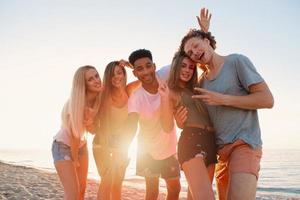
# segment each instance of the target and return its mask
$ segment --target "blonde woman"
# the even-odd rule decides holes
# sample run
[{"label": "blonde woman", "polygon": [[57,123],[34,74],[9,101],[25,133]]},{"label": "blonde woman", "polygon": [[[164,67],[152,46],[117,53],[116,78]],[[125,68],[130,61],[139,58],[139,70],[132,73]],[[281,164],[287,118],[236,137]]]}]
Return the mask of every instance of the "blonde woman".
[{"label": "blonde woman", "polygon": [[71,94],[62,111],[62,123],[61,128],[57,134],[55,135],[52,147],[52,153],[56,170],[64,189],[64,198],[68,200],[83,200],[86,187],[87,174],[88,170],[88,156],[86,136],[86,132],[91,132],[94,127],[95,116],[99,109],[102,89],[101,80],[97,71],[94,66],[83,66],[78,69],[74,75]]},{"label": "blonde woman", "polygon": [[128,115],[128,98],[132,90],[141,84],[138,82],[133,82],[127,85],[126,86],[127,78],[126,71],[124,67],[129,66],[128,62],[122,60],[120,61],[114,61],[109,63],[106,67],[103,80],[104,89],[102,97],[100,118],[101,126],[96,132],[96,135],[93,142],[93,152],[99,175],[101,176],[101,181],[98,193],[98,199],[105,199],[107,200],[112,199],[117,200],[121,199],[121,190],[125,172],[129,162],[127,155],[129,145],[135,133],[126,133],[122,127],[123,126]]}]

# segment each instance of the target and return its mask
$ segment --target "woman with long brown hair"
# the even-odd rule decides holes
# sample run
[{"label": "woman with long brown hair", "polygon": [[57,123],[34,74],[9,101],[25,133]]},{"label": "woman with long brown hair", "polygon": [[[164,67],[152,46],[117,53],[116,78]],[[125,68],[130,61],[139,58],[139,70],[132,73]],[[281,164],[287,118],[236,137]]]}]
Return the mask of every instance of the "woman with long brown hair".
[{"label": "woman with long brown hair", "polygon": [[177,53],[174,57],[172,63],[168,82],[168,86],[170,90],[170,95],[171,107],[175,110],[182,105],[188,109],[187,118],[183,126],[183,130],[179,139],[178,146],[178,160],[185,175],[189,188],[188,199],[198,200],[199,199],[214,199],[214,196],[212,188],[212,183],[214,172],[214,165],[217,161],[216,156],[216,148],[213,128],[205,106],[200,100],[192,100],[193,93],[193,89],[197,84],[197,70],[196,63],[194,62],[184,54]]},{"label": "woman with long brown hair", "polygon": [[121,199],[121,192],[122,184],[125,174],[126,169],[129,163],[129,160],[127,156],[129,145],[135,133],[126,133],[122,128],[128,116],[128,108],[127,110],[128,98],[132,89],[138,86],[140,82],[134,82],[126,86],[127,78],[126,71],[124,67],[130,64],[122,60],[123,61],[115,61],[111,62],[106,66],[103,79],[104,85],[104,91],[102,97],[101,109],[100,117],[101,127],[96,131],[96,135],[93,142],[93,152],[99,175],[101,176],[101,181],[97,199]]}]

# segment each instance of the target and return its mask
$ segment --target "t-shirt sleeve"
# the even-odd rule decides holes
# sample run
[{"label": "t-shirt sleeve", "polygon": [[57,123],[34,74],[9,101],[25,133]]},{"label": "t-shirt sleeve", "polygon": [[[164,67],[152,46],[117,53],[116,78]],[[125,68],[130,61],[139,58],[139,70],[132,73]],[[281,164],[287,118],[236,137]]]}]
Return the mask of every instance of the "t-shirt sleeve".
[{"label": "t-shirt sleeve", "polygon": [[259,83],[264,81],[260,74],[257,71],[255,67],[248,57],[247,57],[243,55],[239,55],[237,64],[236,65],[236,66],[238,77],[241,83],[246,90],[249,91],[249,86],[253,85],[254,84]]},{"label": "t-shirt sleeve", "polygon": [[137,93],[138,92],[135,92],[129,97],[128,102],[128,113],[140,113],[140,104],[139,99]]},{"label": "t-shirt sleeve", "polygon": [[157,76],[160,80],[161,81],[166,83],[168,81],[170,69],[171,66],[169,65],[167,65],[163,67],[156,71],[156,74]]}]

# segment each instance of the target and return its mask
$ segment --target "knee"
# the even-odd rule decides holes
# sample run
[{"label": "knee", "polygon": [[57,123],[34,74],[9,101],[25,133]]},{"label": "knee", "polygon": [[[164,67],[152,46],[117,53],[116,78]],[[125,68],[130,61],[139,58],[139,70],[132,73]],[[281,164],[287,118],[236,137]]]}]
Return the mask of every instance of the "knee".
[{"label": "knee", "polygon": [[110,190],[111,186],[111,182],[109,181],[101,180],[100,185],[101,190],[106,191]]},{"label": "knee", "polygon": [[181,188],[180,182],[178,180],[178,183],[174,184],[172,184],[172,186],[167,187],[168,193],[168,195],[173,196],[175,197],[179,195]]},{"label": "knee", "polygon": [[152,189],[146,188],[146,200],[150,200],[157,199],[158,197],[159,192],[159,188],[150,188]]},{"label": "knee", "polygon": [[100,184],[109,185],[111,185],[112,181],[112,177],[111,173],[107,173],[105,176],[101,176],[101,179]]},{"label": "knee", "polygon": [[111,187],[113,191],[117,191],[121,190],[121,188],[122,182],[118,182],[114,181],[111,185]]},{"label": "knee", "polygon": [[79,188],[75,188],[77,189],[73,189],[72,191],[65,191],[65,195],[64,195],[66,200],[78,200],[80,195],[80,193]]}]

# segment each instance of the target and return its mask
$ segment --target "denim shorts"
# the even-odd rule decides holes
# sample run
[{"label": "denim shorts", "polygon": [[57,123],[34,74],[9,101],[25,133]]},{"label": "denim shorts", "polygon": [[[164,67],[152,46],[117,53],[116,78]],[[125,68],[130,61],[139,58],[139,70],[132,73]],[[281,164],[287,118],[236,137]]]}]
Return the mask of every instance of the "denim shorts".
[{"label": "denim shorts", "polygon": [[[59,161],[64,161],[73,160],[71,154],[71,148],[67,145],[61,142],[54,140],[52,146],[52,155],[54,162]],[[87,155],[88,153],[87,146],[85,143],[83,146],[79,148],[78,156],[79,158],[84,155]]]}]

